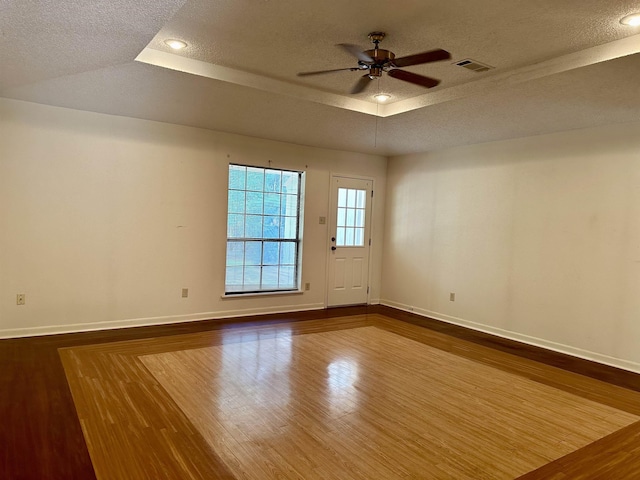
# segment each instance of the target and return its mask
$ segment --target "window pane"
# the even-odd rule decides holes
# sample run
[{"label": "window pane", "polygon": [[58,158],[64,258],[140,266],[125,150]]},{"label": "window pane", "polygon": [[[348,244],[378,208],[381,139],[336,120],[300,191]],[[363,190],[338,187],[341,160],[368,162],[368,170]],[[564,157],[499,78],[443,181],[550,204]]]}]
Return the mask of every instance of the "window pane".
[{"label": "window pane", "polygon": [[246,215],[246,238],[262,238],[262,218],[264,217],[252,215]]},{"label": "window pane", "polygon": [[264,183],[264,169],[248,167],[247,170],[247,182],[246,189],[254,191],[263,191]]},{"label": "window pane", "polygon": [[362,228],[356,228],[355,230],[355,234],[354,245],[357,246],[364,246],[364,229]]},{"label": "window pane", "polygon": [[355,214],[355,225],[358,227],[364,227],[364,210],[360,210],[358,209]]},{"label": "window pane", "polygon": [[291,239],[297,239],[297,217],[284,217],[283,222],[281,226],[280,238]]},{"label": "window pane", "polygon": [[347,209],[346,218],[346,226],[354,226],[355,224],[355,210],[353,209]]},{"label": "window pane", "polygon": [[365,193],[367,192],[364,190],[357,190],[357,194],[356,207],[359,208],[365,208],[365,204],[366,198]]},{"label": "window pane", "polygon": [[262,270],[262,286],[260,286],[264,289],[274,289],[278,288],[278,266],[265,266]]},{"label": "window pane", "polygon": [[298,212],[297,196],[293,195],[282,195],[282,210],[281,214],[288,216],[297,216]]},{"label": "window pane", "polygon": [[346,228],[345,231],[345,246],[353,246],[354,244],[354,229],[352,228]]},{"label": "window pane", "polygon": [[280,242],[280,264],[293,265],[296,263],[296,254],[295,243],[291,242]]},{"label": "window pane", "polygon": [[355,208],[356,198],[356,191],[353,189],[348,189],[347,192],[347,199],[346,206],[350,208]]},{"label": "window pane", "polygon": [[244,242],[237,242],[227,242],[227,251],[226,266],[242,266],[244,263]]},{"label": "window pane", "polygon": [[229,189],[237,189],[244,190],[245,188],[246,167],[231,165],[229,167]]},{"label": "window pane", "polygon": [[346,207],[347,205],[347,189],[342,188],[338,188],[338,207]]},{"label": "window pane", "polygon": [[295,288],[296,284],[295,271],[295,266],[281,266],[279,270],[279,288]]},{"label": "window pane", "polygon": [[264,213],[267,215],[278,215],[280,212],[280,199],[281,195],[273,193],[268,193],[264,195]]},{"label": "window pane", "polygon": [[261,192],[247,192],[246,197],[246,213],[251,214],[263,214],[263,200],[264,194]]},{"label": "window pane", "polygon": [[257,241],[250,241],[246,242],[245,253],[245,264],[254,266],[261,264],[262,252],[262,242]]},{"label": "window pane", "polygon": [[337,215],[337,226],[345,226],[346,222],[346,209],[344,208],[338,208]]},{"label": "window pane", "polygon": [[282,192],[289,194],[297,194],[298,192],[299,174],[295,172],[286,172],[282,171]]},{"label": "window pane", "polygon": [[228,213],[245,213],[245,192],[236,190],[229,190],[228,197]]},{"label": "window pane", "polygon": [[336,245],[339,246],[344,246],[345,244],[345,230],[342,226],[337,228],[336,241]]},{"label": "window pane", "polygon": [[240,238],[244,237],[244,215],[236,214],[228,214],[227,237],[230,238]]},{"label": "window pane", "polygon": [[276,170],[266,170],[265,181],[265,186],[264,190],[268,192],[275,192],[279,193],[281,190],[281,172]]},{"label": "window pane", "polygon": [[225,282],[227,286],[241,286],[243,282],[243,266],[230,266],[226,268],[226,275]]},{"label": "window pane", "polygon": [[261,266],[246,266],[244,270],[244,278],[243,276],[244,287],[253,290],[259,290],[260,286],[260,276]]},{"label": "window pane", "polygon": [[279,238],[279,231],[280,217],[276,216],[265,216],[263,224],[263,238]]},{"label": "window pane", "polygon": [[279,262],[279,243],[275,242],[264,242],[263,252],[263,256],[262,265],[277,265]]}]

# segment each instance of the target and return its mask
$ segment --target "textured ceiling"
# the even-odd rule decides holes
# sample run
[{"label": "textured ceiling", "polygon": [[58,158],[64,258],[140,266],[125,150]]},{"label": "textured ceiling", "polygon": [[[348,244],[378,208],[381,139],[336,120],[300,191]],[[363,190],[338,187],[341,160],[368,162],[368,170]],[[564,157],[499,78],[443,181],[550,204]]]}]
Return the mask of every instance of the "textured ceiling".
[{"label": "textured ceiling", "polygon": [[[0,2],[0,96],[97,112],[168,122],[328,148],[392,155],[606,124],[640,120],[640,53],[640,29],[620,26],[619,18],[638,9],[635,1],[563,0],[530,2],[493,0],[432,2],[421,0],[384,1],[218,0],[119,0],[86,2],[52,1]],[[440,47],[452,52],[453,60],[405,69],[442,79],[442,85],[428,91],[388,77],[355,99],[346,94],[361,72],[343,72],[316,77],[296,77],[298,71],[348,67],[355,63],[336,43],[354,43],[367,47],[367,32],[381,29],[389,34],[382,46],[401,56]],[[133,61],[142,50],[169,52],[162,40],[177,37],[189,43],[188,49],[171,55],[213,69],[226,68],[224,76],[196,75]],[[335,106],[360,101],[365,108],[376,88],[391,93],[397,105],[414,103],[412,107],[385,118]],[[497,68],[481,75],[452,65],[453,61],[472,58]]]}]

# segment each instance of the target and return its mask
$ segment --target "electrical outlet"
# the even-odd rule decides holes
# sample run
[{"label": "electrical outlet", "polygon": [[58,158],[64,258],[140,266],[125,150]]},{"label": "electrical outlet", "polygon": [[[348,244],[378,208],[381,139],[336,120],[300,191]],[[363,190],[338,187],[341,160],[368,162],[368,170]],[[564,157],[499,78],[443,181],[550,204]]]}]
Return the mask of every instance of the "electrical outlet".
[{"label": "electrical outlet", "polygon": [[19,305],[25,305],[26,301],[26,294],[17,294],[16,299],[16,304]]},{"label": "electrical outlet", "polygon": [[188,288],[182,288],[182,292],[181,294],[182,298],[187,298],[188,296]]},{"label": "electrical outlet", "polygon": [[455,300],[455,296],[456,294],[452,292],[451,294],[450,292],[450,301],[454,302]]},{"label": "electrical outlet", "polygon": [[309,291],[310,289],[310,283],[305,283],[305,291]]}]

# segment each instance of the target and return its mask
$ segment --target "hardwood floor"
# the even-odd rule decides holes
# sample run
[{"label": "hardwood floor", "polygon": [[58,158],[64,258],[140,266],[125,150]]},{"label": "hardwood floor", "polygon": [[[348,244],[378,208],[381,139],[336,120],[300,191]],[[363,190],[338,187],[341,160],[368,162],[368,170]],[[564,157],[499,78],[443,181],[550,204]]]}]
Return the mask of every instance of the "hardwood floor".
[{"label": "hardwood floor", "polygon": [[2,423],[0,430],[0,479],[15,480],[90,480],[96,479],[58,352],[58,348],[144,338],[160,337],[246,325],[262,325],[279,322],[332,317],[366,312],[361,306],[308,312],[299,312],[283,315],[267,315],[222,321],[218,320],[93,332],[0,340],[0,416]]},{"label": "hardwood floor", "polygon": [[[227,459],[206,440],[203,425],[188,418],[184,413],[167,424],[163,416],[169,405],[181,413],[176,393],[168,394],[170,380],[159,381],[152,376],[145,362],[160,361],[162,354],[184,351],[184,342],[196,332],[224,332],[225,344],[253,342],[260,327],[262,340],[274,342],[277,337],[276,330],[284,328],[293,336],[303,333],[333,332],[324,318],[366,313],[366,317],[352,317],[343,324],[334,326],[353,333],[355,328],[374,328],[381,333],[390,332],[402,342],[412,339],[436,348],[438,353],[450,352],[476,366],[500,370],[499,374],[516,377],[521,381],[537,384],[601,407],[617,409],[632,415],[640,414],[638,393],[633,390],[637,375],[595,366],[551,353],[548,358],[534,349],[534,356],[553,365],[559,362],[595,378],[575,374],[563,369],[533,361],[528,347],[442,324],[423,325],[426,320],[382,307],[370,307],[251,318],[244,321],[210,322],[0,341],[1,380],[0,411],[6,421],[0,433],[3,449],[0,478],[20,479],[25,478],[95,478],[77,417],[57,354],[57,348],[140,339],[127,345],[125,350],[114,354],[113,346],[68,349],[63,353],[67,367],[77,361],[73,354],[90,354],[103,359],[92,364],[93,374],[100,375],[105,357],[120,358],[116,363],[118,375],[128,376],[133,380],[116,382],[111,390],[103,395],[116,393],[123,405],[135,406],[133,419],[147,425],[147,433],[158,427],[159,435],[139,436],[128,454],[131,463],[110,462],[126,470],[129,476],[122,478],[135,478],[136,469],[145,472],[137,478],[188,478],[175,473],[161,458],[174,458],[179,469],[195,469],[194,478],[244,478]],[[540,467],[521,478],[640,478],[640,430],[638,422],[621,429],[613,426],[610,435],[600,429],[595,437],[604,437],[592,443],[589,436],[584,447]],[[122,420],[123,410],[116,404],[93,414],[103,415],[113,435],[129,434],[133,423]],[[157,408],[142,410],[136,406],[136,397],[153,398]],[[223,348],[210,339],[196,346],[200,349]],[[145,356],[129,355],[131,346],[144,346]],[[403,318],[401,323],[378,316],[376,312]],[[133,454],[141,449],[152,467]],[[176,450],[170,446],[176,442],[189,448]],[[103,439],[90,442],[90,448],[99,447]],[[606,378],[623,386],[602,382],[596,378]],[[93,408],[98,409],[100,396],[95,396]],[[150,376],[157,384],[152,388],[147,385]],[[193,460],[207,457],[207,463]],[[524,356],[510,355],[507,350]],[[450,472],[449,478],[460,478]]]}]

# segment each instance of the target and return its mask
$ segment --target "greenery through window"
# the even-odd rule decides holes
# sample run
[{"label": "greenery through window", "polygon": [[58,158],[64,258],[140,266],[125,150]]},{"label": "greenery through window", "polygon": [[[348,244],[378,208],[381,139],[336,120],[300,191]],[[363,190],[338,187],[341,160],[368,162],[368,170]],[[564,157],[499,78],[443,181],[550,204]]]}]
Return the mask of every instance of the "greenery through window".
[{"label": "greenery through window", "polygon": [[300,208],[301,172],[229,164],[226,272],[225,293],[241,293],[298,290],[298,262],[300,243],[300,224],[299,220]]}]

